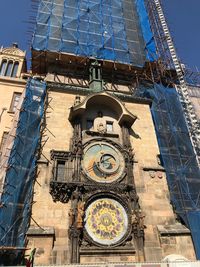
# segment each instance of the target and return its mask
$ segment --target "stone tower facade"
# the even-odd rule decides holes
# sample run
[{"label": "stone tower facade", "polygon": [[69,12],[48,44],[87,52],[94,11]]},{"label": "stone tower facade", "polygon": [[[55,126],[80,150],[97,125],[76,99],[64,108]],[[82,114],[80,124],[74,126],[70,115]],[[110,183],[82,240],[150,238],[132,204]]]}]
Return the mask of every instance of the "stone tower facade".
[{"label": "stone tower facade", "polygon": [[[192,242],[189,230],[178,221],[169,200],[169,194],[165,171],[159,160],[159,150],[151,114],[149,101],[135,98],[128,94],[128,88],[123,86],[124,93],[127,97],[122,99],[123,94],[115,96],[114,92],[101,91],[96,94],[92,91],[85,96],[84,88],[80,86],[79,91],[74,92],[69,89],[73,85],[65,82],[66,88],[62,88],[63,83],[54,82],[55,76],[49,73],[46,78],[51,85],[47,97],[50,101],[46,114],[46,124],[47,130],[43,141],[45,144],[42,151],[42,155],[38,162],[38,174],[36,182],[32,210],[32,222],[27,234],[28,246],[36,248],[35,263],[40,264],[56,264],[77,263],[159,261],[171,254],[180,254],[192,260],[195,256]],[[64,76],[56,76],[59,81],[71,80]]]},{"label": "stone tower facade", "polygon": [[[169,114],[176,105],[180,106],[174,84],[178,78],[172,69],[166,68],[157,53],[144,1],[121,0],[105,1],[98,0],[92,1],[40,0],[32,46],[32,72],[26,85],[26,95],[23,102],[24,106],[19,110],[18,129],[23,128],[23,138],[18,134],[18,140],[11,150],[13,157],[20,161],[9,161],[5,174],[5,184],[12,185],[10,197],[17,208],[12,210],[12,219],[7,219],[6,202],[2,204],[4,221],[9,221],[11,230],[1,229],[5,251],[9,250],[10,239],[12,239],[12,251],[19,251],[20,257],[26,249],[34,252],[34,261],[36,265],[92,264],[101,263],[159,262],[173,254],[192,260],[196,258],[191,234],[180,214],[179,208],[186,203],[180,198],[178,189],[169,182],[170,174],[176,182],[182,154],[187,157],[187,146],[178,143],[179,137],[174,138],[172,130],[176,129],[175,135],[183,130],[179,124],[173,124],[174,114],[169,119]],[[10,79],[17,79],[25,86],[26,82],[20,80],[21,72],[25,67],[23,59],[24,55],[15,53],[19,63],[9,60],[1,54],[1,73],[6,75],[10,73]],[[183,127],[187,132],[184,137],[189,139],[184,119]],[[178,198],[171,202],[174,191]],[[20,167],[20,171],[15,174],[13,169]],[[165,108],[169,102],[171,110]],[[3,201],[6,194],[4,185]],[[16,186],[15,177],[20,184]],[[28,149],[32,141],[33,148]]]}]

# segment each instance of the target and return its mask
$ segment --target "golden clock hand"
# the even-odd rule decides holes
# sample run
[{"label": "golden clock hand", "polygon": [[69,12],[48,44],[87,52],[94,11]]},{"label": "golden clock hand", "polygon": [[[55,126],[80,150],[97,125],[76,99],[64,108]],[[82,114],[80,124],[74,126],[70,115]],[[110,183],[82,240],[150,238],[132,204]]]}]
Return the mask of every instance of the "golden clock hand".
[{"label": "golden clock hand", "polygon": [[112,158],[113,157],[109,157],[109,158],[102,160],[104,161],[100,160],[101,164],[102,163]]}]

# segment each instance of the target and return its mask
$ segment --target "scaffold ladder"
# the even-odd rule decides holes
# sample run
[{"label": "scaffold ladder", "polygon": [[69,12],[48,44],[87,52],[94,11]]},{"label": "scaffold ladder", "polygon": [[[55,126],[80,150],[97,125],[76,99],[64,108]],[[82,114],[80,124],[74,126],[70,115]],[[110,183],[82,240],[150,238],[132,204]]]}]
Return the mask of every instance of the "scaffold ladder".
[{"label": "scaffold ladder", "polygon": [[193,145],[197,160],[199,167],[200,165],[200,152],[199,154],[200,146],[200,130],[197,118],[192,104],[189,97],[188,90],[184,77],[181,65],[178,59],[176,52],[169,29],[167,25],[166,21],[161,5],[160,0],[152,0],[154,1],[158,16],[160,21],[167,45],[171,55],[172,59],[177,75],[179,83],[179,84],[176,88],[180,98],[180,101],[182,105],[184,112],[187,124],[189,131],[190,138]]}]

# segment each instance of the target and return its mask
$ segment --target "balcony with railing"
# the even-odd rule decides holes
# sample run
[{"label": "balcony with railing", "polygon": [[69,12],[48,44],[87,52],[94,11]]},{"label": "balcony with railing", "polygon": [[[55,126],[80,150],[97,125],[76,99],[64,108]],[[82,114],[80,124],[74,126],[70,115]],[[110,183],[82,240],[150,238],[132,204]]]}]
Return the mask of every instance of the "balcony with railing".
[{"label": "balcony with railing", "polygon": [[77,172],[75,171],[75,167],[76,159],[74,159],[70,152],[62,151],[56,151],[52,150],[51,153],[51,159],[53,160],[53,164],[52,173],[50,184],[50,192],[52,196],[54,201],[59,201],[64,202],[64,203],[68,201],[72,191],[74,189],[75,185],[75,181],[77,177]]}]

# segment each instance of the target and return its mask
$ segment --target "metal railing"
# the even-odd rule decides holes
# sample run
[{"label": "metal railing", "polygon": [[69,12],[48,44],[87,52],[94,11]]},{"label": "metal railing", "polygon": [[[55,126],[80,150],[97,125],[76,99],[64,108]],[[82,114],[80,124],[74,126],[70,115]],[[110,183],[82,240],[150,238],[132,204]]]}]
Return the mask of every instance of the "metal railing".
[{"label": "metal railing", "polygon": [[55,182],[64,182],[62,183],[68,182],[72,180],[74,175],[74,168],[70,167],[62,166],[64,167],[58,166],[57,167],[53,167],[52,174],[52,181]]}]

